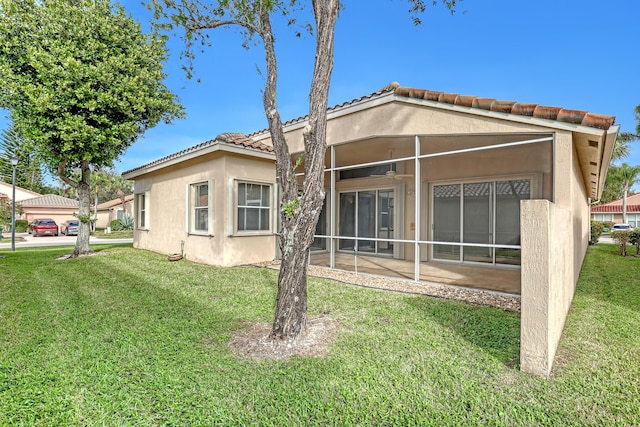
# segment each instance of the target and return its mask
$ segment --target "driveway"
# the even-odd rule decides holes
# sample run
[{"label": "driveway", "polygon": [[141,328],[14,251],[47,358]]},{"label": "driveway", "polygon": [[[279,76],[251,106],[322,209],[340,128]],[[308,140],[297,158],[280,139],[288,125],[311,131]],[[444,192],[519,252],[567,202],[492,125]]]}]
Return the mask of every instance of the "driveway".
[{"label": "driveway", "polygon": [[[16,248],[27,247],[54,246],[75,246],[77,237],[75,236],[66,236],[62,235],[56,236],[46,236],[34,237],[26,233],[16,233],[16,240],[15,244]],[[133,238],[111,239],[107,239],[94,236],[90,236],[90,244],[111,243],[133,243]],[[0,243],[0,249],[11,249],[11,242]],[[3,233],[4,238],[11,237],[11,233]],[[19,236],[23,239],[18,239]]]},{"label": "driveway", "polygon": [[598,240],[599,243],[609,243],[613,244],[614,243],[612,238],[608,235],[606,236],[602,235],[604,236],[600,236],[600,237]]}]

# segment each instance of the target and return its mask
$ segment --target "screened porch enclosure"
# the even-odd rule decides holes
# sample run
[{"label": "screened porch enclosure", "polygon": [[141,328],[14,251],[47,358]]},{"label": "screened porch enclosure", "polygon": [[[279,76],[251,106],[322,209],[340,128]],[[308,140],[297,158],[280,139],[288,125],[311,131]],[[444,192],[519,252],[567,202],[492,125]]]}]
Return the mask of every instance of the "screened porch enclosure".
[{"label": "screened porch enclosure", "polygon": [[413,136],[381,137],[330,146],[327,151],[325,176],[326,196],[309,258],[310,264],[336,269],[423,281],[487,289],[520,294],[520,201],[535,198],[553,199],[553,150],[554,138],[552,134],[500,134],[496,135]]}]

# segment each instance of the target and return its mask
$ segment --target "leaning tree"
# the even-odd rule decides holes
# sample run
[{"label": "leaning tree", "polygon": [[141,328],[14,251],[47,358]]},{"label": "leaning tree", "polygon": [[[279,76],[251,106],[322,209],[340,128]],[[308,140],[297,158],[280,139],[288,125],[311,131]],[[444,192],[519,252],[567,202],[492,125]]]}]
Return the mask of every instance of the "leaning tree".
[{"label": "leaning tree", "polygon": [[0,107],[8,109],[19,133],[32,142],[38,155],[62,181],[78,190],[80,226],[74,256],[89,252],[90,214],[90,170],[110,166],[146,130],[162,120],[168,122],[183,115],[175,96],[164,85],[163,63],[167,55],[163,38],[156,34],[143,34],[139,24],[126,14],[121,6],[111,4],[109,0],[0,0]]},{"label": "leaning tree", "polygon": [[[272,18],[281,13],[290,23],[295,22],[297,12],[302,12],[310,5],[302,0],[221,0],[215,1],[193,0],[149,0],[161,27],[168,29],[183,28],[186,45],[185,55],[189,60],[194,57],[193,47],[199,43],[208,44],[207,30],[234,26],[241,29],[246,38],[245,42],[256,40],[260,41],[264,50],[266,69],[266,79],[263,95],[263,105],[276,158],[277,181],[281,188],[280,218],[281,222],[280,243],[282,259],[279,275],[275,317],[270,337],[277,339],[293,339],[306,329],[307,311],[307,286],[306,263],[325,195],[324,184],[328,95],[334,57],[334,29],[341,4],[340,0],[311,0],[314,23],[299,26],[315,34],[315,60],[309,96],[309,111],[307,124],[303,132],[304,148],[304,179],[300,188],[295,173],[297,162],[293,163],[285,138],[284,128],[277,106],[277,84],[278,74],[275,44],[275,36]],[[416,24],[421,23],[418,14],[425,11],[427,2],[423,0],[409,0],[410,10]],[[459,0],[432,0],[433,4],[442,3],[453,12]]]}]

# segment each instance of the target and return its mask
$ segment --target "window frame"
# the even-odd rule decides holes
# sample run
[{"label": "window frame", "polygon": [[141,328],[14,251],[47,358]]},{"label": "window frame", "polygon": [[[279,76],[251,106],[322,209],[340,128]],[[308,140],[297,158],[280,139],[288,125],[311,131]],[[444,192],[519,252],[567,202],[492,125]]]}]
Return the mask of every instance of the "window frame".
[{"label": "window frame", "polygon": [[[593,213],[593,219],[594,221],[605,222],[614,222],[614,217],[613,213]],[[605,215],[608,219],[604,219]],[[601,218],[602,219],[597,219],[597,218]]]},{"label": "window frame", "polygon": [[135,225],[136,229],[143,230],[149,230],[149,191],[135,193]]},{"label": "window frame", "polygon": [[[275,204],[275,198],[274,183],[259,180],[231,179],[233,200],[230,205],[231,209],[230,215],[232,226],[232,235],[237,236],[266,235],[272,235],[274,228],[274,217],[273,213]],[[265,206],[247,205],[249,204],[242,205],[238,204],[240,199],[239,195],[240,188],[242,184],[258,185],[269,189],[269,193],[267,198],[269,205]],[[266,211],[269,216],[266,222],[268,226],[268,229],[242,230],[239,226],[239,213],[241,209],[257,209],[263,212]],[[261,197],[260,202],[264,199]]]},{"label": "window frame", "polygon": [[[186,232],[190,235],[196,235],[213,236],[214,224],[214,208],[213,204],[214,194],[214,179],[208,179],[206,180],[195,181],[187,184],[186,193],[187,197],[186,204]],[[207,230],[199,230],[195,228],[197,224],[196,217],[196,209],[207,209]],[[207,206],[196,206],[196,190],[201,186],[207,184]]]},{"label": "window frame", "polygon": [[[437,240],[435,237],[435,213],[433,209],[434,203],[434,187],[441,185],[459,185],[461,201],[460,208],[460,222],[459,226],[460,233],[459,240],[451,241],[455,243],[464,243],[464,204],[463,200],[464,194],[464,185],[490,182],[494,192],[496,183],[504,181],[518,181],[522,180],[529,181],[529,200],[533,200],[541,198],[542,192],[542,173],[528,173],[526,174],[501,175],[476,177],[465,179],[437,180],[428,183],[428,201],[431,205],[427,223],[429,235],[430,239]],[[503,268],[520,268],[520,264],[513,264],[501,262],[497,262],[498,257],[494,250],[491,262],[477,262],[464,259],[464,250],[460,250],[459,254],[459,259],[447,259],[434,257],[434,245],[432,245],[429,251],[429,258],[440,262],[473,265],[485,265]],[[494,243],[497,231],[497,211],[496,207],[497,199],[497,194],[492,194],[492,230]],[[519,213],[521,218],[522,212]]]}]

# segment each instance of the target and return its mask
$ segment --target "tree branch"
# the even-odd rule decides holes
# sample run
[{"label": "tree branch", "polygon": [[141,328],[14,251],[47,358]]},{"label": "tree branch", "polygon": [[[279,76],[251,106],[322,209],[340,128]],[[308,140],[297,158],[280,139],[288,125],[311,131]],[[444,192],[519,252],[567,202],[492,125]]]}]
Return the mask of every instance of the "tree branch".
[{"label": "tree branch", "polygon": [[72,180],[65,175],[66,167],[66,160],[63,160],[59,163],[58,168],[58,174],[61,180],[70,186],[77,189],[79,187],[78,183]]}]

